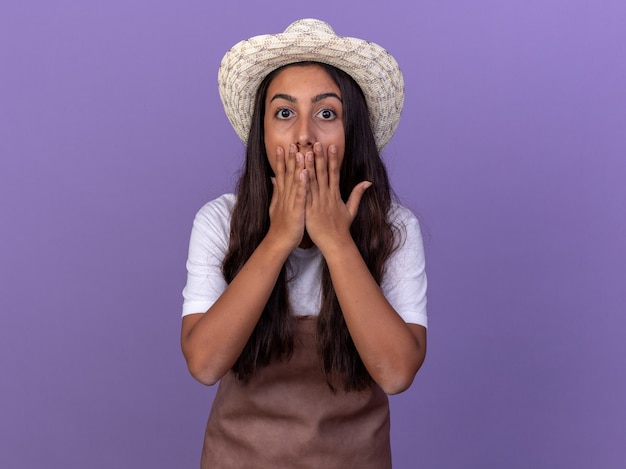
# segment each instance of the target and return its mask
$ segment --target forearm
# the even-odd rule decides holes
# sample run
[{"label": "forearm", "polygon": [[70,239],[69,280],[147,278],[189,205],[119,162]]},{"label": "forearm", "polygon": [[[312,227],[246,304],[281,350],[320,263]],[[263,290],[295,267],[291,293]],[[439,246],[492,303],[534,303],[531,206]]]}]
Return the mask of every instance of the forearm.
[{"label": "forearm", "polygon": [[331,277],[347,326],[357,350],[365,366],[372,377],[387,393],[394,394],[402,391],[409,387],[425,356],[425,330],[418,334],[402,319],[389,303],[369,271],[352,238],[327,249],[324,253]]},{"label": "forearm", "polygon": [[190,371],[194,377],[205,384],[214,384],[231,368],[241,353],[254,329],[272,291],[289,251],[266,238],[258,247],[218,300],[217,300],[205,314],[185,316],[181,336],[182,349]]}]

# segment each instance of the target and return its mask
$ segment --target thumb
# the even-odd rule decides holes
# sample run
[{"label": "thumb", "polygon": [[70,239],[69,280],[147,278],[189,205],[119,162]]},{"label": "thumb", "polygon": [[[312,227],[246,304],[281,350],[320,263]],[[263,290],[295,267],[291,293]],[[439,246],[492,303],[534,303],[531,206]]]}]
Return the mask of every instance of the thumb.
[{"label": "thumb", "polygon": [[368,188],[372,186],[373,183],[369,181],[363,181],[355,186],[350,195],[346,203],[347,208],[352,220],[354,219],[357,213],[360,202],[363,195]]}]

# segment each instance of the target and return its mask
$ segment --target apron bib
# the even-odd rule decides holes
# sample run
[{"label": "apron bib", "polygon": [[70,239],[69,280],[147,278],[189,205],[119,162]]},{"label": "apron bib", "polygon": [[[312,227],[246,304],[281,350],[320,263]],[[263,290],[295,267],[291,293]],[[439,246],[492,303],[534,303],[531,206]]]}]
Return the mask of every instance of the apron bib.
[{"label": "apron bib", "polygon": [[206,430],[201,462],[201,469],[292,469],[296,468],[319,469],[391,469],[389,405],[386,394],[376,385],[363,391],[347,393],[340,389],[333,393],[328,386],[319,362],[316,335],[317,320],[315,316],[298,317],[293,357],[287,361],[277,361],[261,369],[255,377],[245,384],[229,373],[222,378],[211,411]]}]

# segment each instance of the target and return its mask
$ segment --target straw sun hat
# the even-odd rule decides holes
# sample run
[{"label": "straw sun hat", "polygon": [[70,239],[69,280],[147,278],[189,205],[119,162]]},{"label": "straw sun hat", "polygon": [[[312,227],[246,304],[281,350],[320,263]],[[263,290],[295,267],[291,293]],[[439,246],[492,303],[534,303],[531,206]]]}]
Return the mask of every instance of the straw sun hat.
[{"label": "straw sun hat", "polygon": [[240,42],[231,48],[222,59],[218,75],[219,92],[228,118],[241,140],[247,143],[256,92],[263,79],[274,70],[288,64],[306,61],[320,62],[334,66],[349,74],[358,84],[364,93],[370,114],[370,121],[378,149],[382,149],[390,140],[398,124],[404,100],[404,83],[402,74],[396,61],[386,50],[374,43],[356,38],[337,36],[328,23],[313,19],[301,19],[291,24],[283,33],[257,36]]}]

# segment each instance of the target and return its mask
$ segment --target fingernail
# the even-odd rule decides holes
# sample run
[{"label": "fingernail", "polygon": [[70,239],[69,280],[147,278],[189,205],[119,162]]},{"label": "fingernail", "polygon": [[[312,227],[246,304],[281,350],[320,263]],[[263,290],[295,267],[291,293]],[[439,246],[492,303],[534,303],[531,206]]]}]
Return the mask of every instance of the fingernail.
[{"label": "fingernail", "polygon": [[322,150],[322,146],[320,142],[316,142],[314,145],[314,151],[319,152],[323,151]]},{"label": "fingernail", "polygon": [[329,152],[334,153],[336,153],[336,146],[334,145],[330,145],[329,148]]},{"label": "fingernail", "polygon": [[282,155],[284,151],[282,147],[278,146],[276,151],[277,155]]},{"label": "fingernail", "polygon": [[289,150],[291,153],[295,153],[297,150],[296,145],[292,143],[293,144],[290,144]]},{"label": "fingernail", "polygon": [[310,162],[314,160],[314,156],[313,152],[307,152],[306,156],[308,161]]}]

